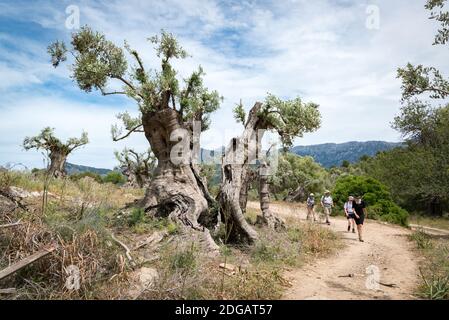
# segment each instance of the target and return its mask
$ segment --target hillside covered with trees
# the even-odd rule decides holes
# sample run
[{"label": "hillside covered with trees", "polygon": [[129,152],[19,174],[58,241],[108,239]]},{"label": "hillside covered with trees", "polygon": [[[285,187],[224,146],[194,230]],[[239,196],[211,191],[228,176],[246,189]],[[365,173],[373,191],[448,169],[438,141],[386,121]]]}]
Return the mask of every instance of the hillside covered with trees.
[{"label": "hillside covered with trees", "polygon": [[301,156],[312,156],[316,162],[327,168],[335,166],[341,166],[345,160],[350,163],[354,163],[360,160],[361,157],[366,156],[374,156],[379,152],[389,150],[401,146],[403,143],[396,143],[381,141],[366,141],[364,142],[354,141],[349,142],[336,144],[337,143],[329,143],[304,146],[294,146],[290,151]]}]

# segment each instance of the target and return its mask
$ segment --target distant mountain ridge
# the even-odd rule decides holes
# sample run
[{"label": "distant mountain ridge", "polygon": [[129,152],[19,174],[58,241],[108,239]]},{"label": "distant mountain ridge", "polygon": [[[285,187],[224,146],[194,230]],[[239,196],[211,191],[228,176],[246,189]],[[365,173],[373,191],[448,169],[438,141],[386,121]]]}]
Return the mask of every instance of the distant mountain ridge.
[{"label": "distant mountain ridge", "polygon": [[112,171],[112,170],[101,168],[97,168],[88,166],[78,165],[67,162],[65,164],[65,169],[67,173],[67,174],[71,175],[72,174],[87,172],[91,172],[96,173],[100,175],[105,175]]},{"label": "distant mountain ridge", "polygon": [[381,141],[368,141],[364,142],[354,141],[343,143],[329,143],[305,146],[295,146],[290,149],[291,152],[301,156],[309,156],[313,157],[315,161],[328,168],[334,166],[340,166],[344,160],[354,163],[358,161],[363,155],[373,156],[378,152],[392,149],[404,145],[400,143]]}]

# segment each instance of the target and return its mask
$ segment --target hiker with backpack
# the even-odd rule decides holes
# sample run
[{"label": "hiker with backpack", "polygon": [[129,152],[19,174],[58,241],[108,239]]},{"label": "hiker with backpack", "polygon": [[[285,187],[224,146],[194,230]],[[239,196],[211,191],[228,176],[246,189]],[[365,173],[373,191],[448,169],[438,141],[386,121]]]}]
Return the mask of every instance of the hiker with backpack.
[{"label": "hiker with backpack", "polygon": [[330,224],[330,216],[332,212],[333,202],[333,200],[329,190],[325,190],[325,192],[323,196],[321,198],[321,204],[323,208],[324,213],[326,218],[326,222],[329,226]]},{"label": "hiker with backpack", "polygon": [[348,221],[348,226],[347,231],[350,232],[352,225],[352,232],[355,233],[355,212],[353,207],[354,201],[354,197],[349,195],[348,200],[344,205],[344,211]]},{"label": "hiker with backpack", "polygon": [[307,199],[306,204],[307,202],[307,219],[308,221],[311,216],[312,218],[314,223],[316,221],[314,208],[315,204],[315,200],[313,192],[312,194],[311,192]]}]

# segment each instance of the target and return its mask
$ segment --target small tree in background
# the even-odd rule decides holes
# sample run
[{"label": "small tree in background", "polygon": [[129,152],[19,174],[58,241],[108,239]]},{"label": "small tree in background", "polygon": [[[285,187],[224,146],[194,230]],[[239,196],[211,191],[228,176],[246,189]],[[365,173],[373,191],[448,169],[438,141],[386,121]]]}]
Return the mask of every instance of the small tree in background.
[{"label": "small tree in background", "polygon": [[330,178],[328,172],[310,156],[299,156],[295,154],[287,152],[282,154],[279,159],[278,168],[275,175],[272,178],[272,190],[275,195],[287,201],[306,201],[306,195],[312,192],[315,193],[321,193],[326,189],[330,189],[331,185]]},{"label": "small tree in background", "polygon": [[54,136],[54,129],[47,127],[43,129],[39,135],[32,137],[26,137],[23,142],[23,147],[28,150],[32,149],[43,150],[48,153],[50,161],[48,168],[48,173],[56,178],[66,176],[65,168],[64,168],[67,157],[71,153],[76,149],[87,144],[88,142],[88,136],[86,132],[83,132],[80,138],[69,138],[66,143],[64,143]]},{"label": "small tree in background", "polygon": [[350,163],[348,160],[343,160],[341,166],[343,168],[349,168],[351,164]]},{"label": "small tree in background", "polygon": [[121,173],[117,171],[112,171],[107,174],[107,175],[103,177],[103,182],[108,183],[116,184],[117,185],[121,185],[125,183],[126,181],[126,180],[125,176]]},{"label": "small tree in background", "polygon": [[131,149],[126,148],[120,152],[115,152],[116,159],[120,162],[120,168],[122,172],[127,178],[127,185],[133,187],[142,188],[148,185],[154,173],[155,168],[157,163],[157,160],[151,150],[143,153],[139,153]]}]

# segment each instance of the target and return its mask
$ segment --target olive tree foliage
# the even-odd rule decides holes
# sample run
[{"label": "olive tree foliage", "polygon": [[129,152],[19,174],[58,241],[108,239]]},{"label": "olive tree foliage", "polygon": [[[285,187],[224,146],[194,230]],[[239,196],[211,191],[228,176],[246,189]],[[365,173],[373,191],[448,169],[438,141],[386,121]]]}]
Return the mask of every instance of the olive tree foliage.
[{"label": "olive tree foliage", "polygon": [[437,20],[440,24],[440,29],[435,37],[434,44],[445,44],[449,39],[449,12],[444,9],[447,4],[447,0],[428,0],[425,6],[425,8],[431,11],[430,19]]},{"label": "olive tree foliage", "polygon": [[318,129],[321,124],[321,117],[318,104],[311,102],[304,103],[299,97],[289,100],[283,100],[269,92],[263,104],[259,106],[254,106],[251,110],[248,119],[242,103],[239,104],[233,109],[235,118],[247,128],[250,123],[251,125],[251,120],[257,119],[254,129],[270,130],[278,133],[285,149],[291,147],[294,138],[302,137],[305,132],[312,132]]},{"label": "olive tree foliage", "polygon": [[[413,98],[422,94],[427,93],[431,99],[446,99],[449,95],[449,82],[435,67],[426,67],[422,65],[415,66],[409,63],[405,67],[398,69],[398,78],[400,78],[402,82],[402,98],[404,102],[406,102]],[[430,19],[437,20],[440,24],[440,28],[434,40],[434,45],[441,45],[446,44],[449,38],[449,13],[447,10],[447,0],[428,0],[425,6],[425,8],[431,11],[430,15]]]},{"label": "olive tree foliage", "polygon": [[122,172],[127,178],[127,186],[131,187],[142,188],[148,185],[154,173],[155,168],[157,164],[157,160],[153,153],[149,150],[146,152],[140,153],[135,151],[131,149],[126,148],[120,152],[117,151],[114,153],[116,158],[119,162],[119,167]]},{"label": "olive tree foliage", "polygon": [[[136,132],[144,133],[157,160],[157,165],[154,176],[149,185],[141,205],[150,216],[168,216],[186,229],[198,231],[212,247],[214,247],[210,235],[205,227],[211,227],[214,219],[210,219],[209,207],[213,201],[195,163],[189,160],[196,157],[197,150],[193,150],[192,133],[200,123],[200,131],[208,128],[210,114],[218,109],[222,99],[217,91],[212,91],[205,87],[203,82],[204,72],[201,66],[184,79],[180,79],[172,65],[173,59],[184,59],[189,55],[179,44],[173,34],[163,31],[159,35],[148,39],[160,61],[160,68],[154,69],[146,68],[140,54],[125,42],[121,47],[106,39],[105,35],[84,27],[72,35],[70,47],[62,42],[54,42],[48,49],[55,67],[70,57],[72,62],[71,68],[72,76],[79,88],[87,92],[98,91],[105,96],[120,95],[134,100],[140,112],[136,117],[124,111],[118,117],[122,124],[112,128],[113,141],[121,140]],[[190,150],[184,150],[181,161],[172,161],[172,149],[179,144],[180,131],[189,133],[183,138]],[[111,82],[122,84],[122,90],[109,90]]]},{"label": "olive tree foliage", "polygon": [[80,138],[70,138],[64,143],[54,135],[54,129],[46,126],[38,135],[31,137],[26,137],[23,142],[23,146],[25,150],[35,149],[47,152],[50,160],[48,167],[48,172],[55,177],[61,177],[66,175],[64,166],[68,155],[76,149],[87,144],[89,142],[87,133],[83,132]]},{"label": "olive tree foliage", "polygon": [[[200,67],[184,80],[184,88],[180,87],[176,72],[170,62],[174,59],[183,59],[188,56],[187,52],[180,46],[173,34],[162,31],[161,35],[148,38],[149,42],[155,45],[156,54],[161,60],[161,71],[149,70],[145,69],[140,55],[125,42],[122,48],[107,40],[103,34],[96,32],[85,26],[78,32],[73,34],[71,44],[72,49],[68,50],[65,42],[57,41],[48,47],[48,51],[51,56],[53,66],[56,67],[66,60],[69,53],[73,56],[72,77],[81,89],[87,92],[98,90],[104,95],[125,95],[136,101],[142,114],[147,114],[167,107],[176,110],[183,121],[196,120],[203,120],[205,130],[209,121],[209,115],[219,108],[221,98],[217,91],[209,91],[203,84],[204,70]],[[133,132],[144,132],[141,116],[133,118],[126,111],[117,115],[122,121],[127,136]],[[123,91],[108,91],[108,84],[114,80],[123,84]],[[116,132],[120,129],[116,126],[113,132],[114,141],[125,138]],[[129,65],[128,58],[134,58],[134,64]]]},{"label": "olive tree foliage", "polygon": [[[246,115],[242,103],[238,104],[234,110],[234,117],[245,126],[242,135],[232,139],[226,149],[222,164],[222,182],[219,197],[222,219],[226,223],[227,239],[234,241],[251,243],[258,239],[257,232],[244,220],[248,194],[248,190],[251,174],[250,165],[260,161],[259,176],[268,174],[271,163],[264,160],[261,144],[264,132],[268,130],[278,134],[285,149],[291,147],[294,137],[300,137],[306,132],[311,132],[319,128],[321,119],[318,105],[314,103],[305,103],[299,98],[288,100],[283,100],[269,93],[264,102],[257,102]],[[267,224],[277,226],[276,217],[270,213],[267,203],[267,186],[263,183],[264,196],[261,200],[261,208],[264,215],[263,220],[275,219]]]},{"label": "olive tree foliage", "polygon": [[401,111],[400,115],[396,116],[392,125],[393,128],[400,132],[405,140],[410,144],[435,145],[438,141],[437,133],[435,130],[439,120],[438,117],[439,113],[438,108],[434,108],[427,102],[423,102],[415,98],[413,101],[409,101],[406,105],[401,107]]},{"label": "olive tree foliage", "polygon": [[308,156],[304,157],[299,156],[292,153],[286,152],[280,156],[277,170],[271,181],[272,191],[275,197],[290,201],[304,201],[309,193],[321,193],[326,189],[331,189],[331,181],[328,172],[319,164],[315,162],[313,158]]}]

